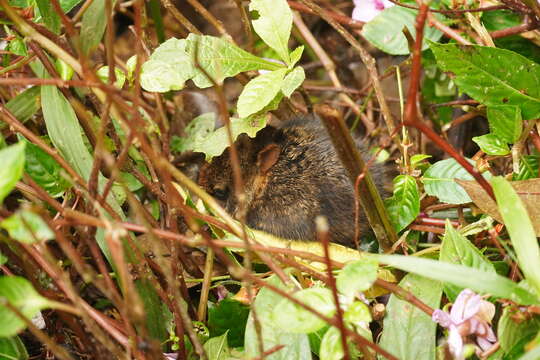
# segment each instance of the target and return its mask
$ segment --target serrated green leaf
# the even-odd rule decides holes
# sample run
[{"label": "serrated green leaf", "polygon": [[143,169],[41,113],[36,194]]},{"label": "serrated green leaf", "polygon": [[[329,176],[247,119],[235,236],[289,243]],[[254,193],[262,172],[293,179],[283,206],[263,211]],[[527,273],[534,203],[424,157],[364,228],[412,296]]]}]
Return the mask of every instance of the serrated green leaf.
[{"label": "serrated green leaf", "polygon": [[501,177],[495,177],[491,181],[500,213],[507,228],[515,251],[518,259],[518,263],[526,279],[535,289],[538,296],[540,297],[540,250],[533,226],[526,209],[522,201],[508,181]]},{"label": "serrated green leaf", "polygon": [[[402,30],[405,26],[414,38],[415,36],[415,22],[417,11],[398,6],[386,8],[382,11],[373,19],[364,25],[362,29],[362,34],[370,43],[387,53],[393,55],[405,55],[409,54],[409,49],[407,40]],[[423,49],[427,49],[427,39],[434,41],[441,39],[442,33],[434,28],[430,27],[426,27],[424,31],[424,38]]]},{"label": "serrated green leaf", "polygon": [[509,105],[519,106],[524,120],[534,119],[540,117],[540,65],[514,52],[503,49],[473,45],[441,44],[431,43],[430,46],[442,70],[452,72],[455,76],[454,81],[461,90],[476,100],[488,106]]},{"label": "serrated green leaf", "polygon": [[498,339],[502,349],[507,353],[524,339],[528,343],[540,330],[540,317],[536,316],[530,318],[526,316],[517,308],[509,306],[504,308],[498,323],[497,330]]},{"label": "serrated green leaf", "polygon": [[15,335],[15,337],[4,338],[0,338],[0,359],[5,360],[27,360],[29,357],[28,353],[23,343],[19,337]]},{"label": "serrated green leaf", "polygon": [[19,310],[27,319],[31,319],[41,310],[50,306],[49,300],[43,297],[34,289],[29,281],[24,278],[16,276],[2,276],[0,279],[0,318],[2,321],[0,324],[0,337],[9,337],[14,336],[26,327],[26,324],[13,312],[3,305],[4,301],[8,302]]},{"label": "serrated green leaf", "polygon": [[323,337],[321,343],[319,352],[319,356],[320,360],[339,360],[343,358],[344,354],[341,337],[341,333],[339,329],[335,327],[330,327],[326,332]]},{"label": "serrated green leaf", "polygon": [[43,220],[40,216],[30,211],[22,210],[0,222],[0,226],[8,232],[10,237],[18,241],[28,244],[34,243],[40,241],[45,241],[54,239],[55,235],[54,233]]},{"label": "serrated green leaf", "polygon": [[[287,299],[283,299],[275,308],[272,317],[275,325],[285,328],[290,332],[295,333],[310,333],[318,330],[325,326],[326,322],[312,313]],[[298,291],[293,296],[297,299],[317,310],[322,314],[327,316],[331,316],[335,313],[336,309],[331,290],[324,288],[310,288]]]},{"label": "serrated green leaf", "polygon": [[218,337],[214,337],[209,339],[203,346],[204,349],[207,355],[209,360],[226,360],[230,359],[230,350],[227,341],[227,331],[224,334]]},{"label": "serrated green leaf", "polygon": [[452,264],[428,259],[410,256],[390,255],[381,255],[369,254],[369,256],[373,256],[380,262],[408,272],[414,273],[431,279],[456,285],[465,288],[469,288],[479,293],[490,294],[496,297],[510,299],[520,304],[526,305],[538,303],[537,296],[507,278],[500,276],[493,272],[487,272],[465,266]]},{"label": "serrated green leaf", "polygon": [[491,133],[508,143],[513,143],[517,142],[521,135],[522,131],[523,123],[521,115],[521,110],[518,106],[504,105],[498,106],[489,106],[487,109],[487,115]]},{"label": "serrated green leaf", "polygon": [[513,174],[513,181],[521,180],[525,180],[539,177],[539,171],[540,163],[538,155],[525,155],[520,158],[519,173],[517,174]]},{"label": "serrated green leaf", "polygon": [[[80,45],[83,53],[87,55],[98,46],[102,38],[106,28],[108,14],[106,14],[106,0],[94,0],[85,12],[82,18],[80,37]],[[111,0],[111,7],[114,8],[116,0]]]},{"label": "serrated green leaf", "polygon": [[[435,360],[436,338],[436,325],[428,315],[407,301],[403,300],[392,294],[387,306],[387,315],[384,320],[380,344],[383,348],[398,358],[404,360]],[[439,306],[442,291],[440,282],[431,280],[427,278],[414,274],[408,274],[401,281],[399,285],[410,292],[427,305],[433,308],[438,308]]]},{"label": "serrated green leaf", "polygon": [[353,297],[358,292],[364,291],[370,288],[377,278],[378,262],[372,259],[363,259],[347,264],[340,272],[336,280],[337,290],[348,297]]},{"label": "serrated green leaf", "polygon": [[488,155],[496,155],[503,156],[509,154],[510,150],[506,142],[500,139],[497,135],[491,134],[488,134],[480,136],[474,137],[472,139],[480,148],[484,152]]},{"label": "serrated green leaf", "polygon": [[303,67],[296,67],[288,74],[284,78],[281,90],[286,97],[290,97],[295,90],[302,84],[305,79],[305,73]]},{"label": "serrated green leaf", "polygon": [[[265,356],[267,360],[287,360],[291,359],[308,360],[312,359],[308,337],[306,334],[295,334],[288,332],[288,329],[275,325],[272,319],[272,314],[277,305],[284,298],[264,287],[258,293],[253,305],[257,312],[257,316],[262,328],[261,333],[263,340],[264,350],[266,351],[277,345],[286,345],[282,349],[267,356]],[[259,352],[258,340],[258,336],[255,328],[252,313],[250,315],[246,329],[245,342],[245,350],[246,356],[253,358],[261,356]],[[293,290],[282,283],[276,275],[272,275],[266,282],[288,292]]]},{"label": "serrated green leaf", "polygon": [[261,110],[273,100],[280,90],[282,86],[284,77],[288,69],[280,69],[274,71],[262,74],[248,82],[245,86],[238,99],[237,106],[238,113],[241,118],[247,117]]},{"label": "serrated green leaf", "polygon": [[[445,232],[442,243],[439,258],[440,261],[462,265],[488,272],[495,272],[494,267],[475,246],[471,244],[469,240],[463,236],[447,221]],[[444,292],[453,303],[463,288],[449,284],[444,284]]]},{"label": "serrated green leaf", "polygon": [[401,231],[413,221],[416,219],[420,211],[420,197],[415,178],[409,175],[399,175],[394,180],[394,191],[393,196],[385,200],[385,204],[392,223],[397,232]]},{"label": "serrated green leaf", "polygon": [[292,12],[286,0],[251,0],[249,8],[250,12],[258,12],[258,17],[251,22],[255,31],[264,42],[277,52],[280,58],[288,64],[292,63],[291,62],[288,49],[288,41],[291,33],[292,25]]},{"label": "serrated green leaf", "polygon": [[39,147],[25,140],[26,146],[25,157],[26,155],[25,169],[26,173],[41,187],[50,195],[55,198],[63,195],[67,189],[71,188],[71,184],[63,177],[62,173],[63,171],[60,165],[52,157]]},{"label": "serrated green leaf", "polygon": [[16,144],[0,150],[0,157],[2,164],[0,167],[0,205],[5,198],[12,190],[17,182],[21,177],[23,173],[25,162],[25,142],[20,142]]},{"label": "serrated green leaf", "polygon": [[[430,195],[438,197],[441,202],[445,202],[451,204],[461,204],[471,202],[470,198],[462,187],[455,183],[454,179],[469,180],[474,180],[474,178],[458,163],[452,157],[435,163],[427,170],[421,180],[424,184],[426,193]],[[491,174],[487,172],[482,175],[487,179],[491,179]],[[471,164],[475,163],[467,159]]]}]

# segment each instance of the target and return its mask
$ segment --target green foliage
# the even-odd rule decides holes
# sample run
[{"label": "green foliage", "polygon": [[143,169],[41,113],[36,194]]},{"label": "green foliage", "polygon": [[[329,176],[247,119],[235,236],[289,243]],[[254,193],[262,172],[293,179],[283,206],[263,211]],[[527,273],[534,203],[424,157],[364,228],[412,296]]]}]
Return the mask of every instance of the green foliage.
[{"label": "green foliage", "polygon": [[472,139],[480,148],[484,152],[488,155],[497,155],[502,156],[506,155],[510,153],[510,149],[509,149],[507,144],[494,134],[488,134],[480,136],[474,137]]},{"label": "green foliage", "polygon": [[19,337],[15,336],[16,337],[10,337],[0,338],[0,359],[5,360],[27,360],[29,357],[28,353],[23,343]]},{"label": "green foliage", "polygon": [[228,343],[233,347],[240,347],[244,345],[245,328],[249,313],[249,307],[233,299],[226,298],[215,305],[209,306],[208,313],[208,326],[210,331],[210,335],[212,338],[227,333]]},{"label": "green foliage", "polygon": [[[23,123],[30,119],[40,108],[40,93],[41,91],[39,86],[34,86],[20,93],[9,101],[5,106],[14,116],[19,121]],[[0,124],[0,130],[6,124],[2,122]]]},{"label": "green foliage", "polygon": [[2,166],[0,166],[0,205],[5,198],[12,190],[17,182],[22,176],[25,164],[25,142],[20,142],[16,144],[0,150],[0,159],[2,159]]},{"label": "green foliage", "polygon": [[341,336],[341,333],[339,329],[335,327],[330,327],[326,332],[322,339],[320,348],[319,357],[322,360],[339,360],[343,358],[344,353]]},{"label": "green foliage", "polygon": [[[425,173],[421,180],[424,183],[426,194],[438,197],[440,201],[452,204],[461,204],[471,202],[470,198],[462,187],[457,184],[453,179],[470,180],[474,180],[474,178],[458,163],[452,158],[439,161],[432,165]],[[487,171],[483,176],[488,180],[491,176]],[[474,164],[471,160],[467,160],[472,164]]]},{"label": "green foliage", "polygon": [[[379,13],[375,18],[364,25],[362,29],[362,35],[375,46],[387,53],[393,55],[405,55],[409,54],[409,48],[407,40],[402,31],[405,26],[414,38],[415,34],[415,20],[417,11],[398,6],[394,6],[386,9]],[[427,48],[427,40],[438,41],[443,34],[435,28],[427,27],[424,31],[424,37],[423,49]]]},{"label": "green foliage", "polygon": [[18,241],[29,244],[36,242],[54,239],[55,236],[53,231],[48,226],[39,215],[27,210],[22,210],[0,222],[0,227],[8,231],[10,237]]},{"label": "green foliage", "polygon": [[393,196],[385,200],[385,204],[392,223],[397,232],[401,231],[413,221],[416,219],[420,211],[420,196],[415,178],[409,175],[399,175],[394,180],[394,191]]},{"label": "green foliage", "polygon": [[216,337],[211,338],[205,343],[203,347],[207,355],[209,360],[226,360],[230,359],[230,350],[227,341],[227,331],[222,336]]},{"label": "green foliage", "polygon": [[[512,105],[519,107],[524,120],[534,119],[540,116],[540,65],[520,55],[508,50],[473,45],[467,46],[452,44],[443,45],[432,42],[430,46],[441,69],[454,73],[455,77],[454,82],[459,86],[460,90],[487,106]],[[508,71],[508,69],[519,69],[519,71]]]},{"label": "green foliage", "polygon": [[523,339],[527,342],[531,341],[534,336],[537,335],[540,330],[540,319],[537,315],[529,318],[523,318],[523,315],[520,310],[513,307],[505,307],[499,320],[497,333],[501,347],[506,355],[513,351],[515,352],[516,345],[521,347],[520,355],[524,352]]},{"label": "green foliage", "polygon": [[247,83],[239,97],[237,106],[239,117],[247,117],[261,110],[272,101],[281,89],[287,69],[280,69],[271,72],[265,73],[251,80]]},{"label": "green foliage", "polygon": [[508,143],[513,143],[517,142],[521,135],[523,126],[522,123],[521,111],[519,107],[507,105],[501,105],[499,106],[491,106],[487,108],[487,115],[491,131],[495,136]]},{"label": "green foliage", "polygon": [[24,278],[15,276],[2,276],[0,279],[0,317],[2,321],[0,324],[0,338],[5,337],[11,337],[15,335],[26,327],[26,323],[4,305],[6,302],[20,311],[27,319],[31,319],[39,313],[39,311],[50,307],[50,302],[35,291],[30,282]]},{"label": "green foliage", "polygon": [[[419,309],[408,302],[399,298],[395,294],[391,294],[387,307],[387,315],[384,320],[380,344],[383,348],[398,358],[405,360],[435,360],[435,354],[436,336],[435,338],[436,325],[429,316]],[[442,293],[441,288],[441,283],[429,279],[415,274],[408,274],[401,281],[399,285],[409,291],[420,300],[432,308],[438,308]]]},{"label": "green foliage", "polygon": [[[106,28],[108,15],[106,12],[106,0],[94,0],[85,12],[82,18],[80,37],[80,47],[83,53],[87,55],[98,46],[102,38]],[[111,0],[111,7],[114,7],[116,0]]]},{"label": "green foliage", "polygon": [[519,167],[519,173],[513,173],[513,181],[521,180],[525,180],[533,178],[537,178],[539,173],[539,155],[525,155],[521,157]]},{"label": "green foliage", "polygon": [[336,280],[337,289],[341,293],[352,298],[357,293],[369,289],[377,278],[378,262],[373,259],[363,259],[347,264],[341,271]]}]

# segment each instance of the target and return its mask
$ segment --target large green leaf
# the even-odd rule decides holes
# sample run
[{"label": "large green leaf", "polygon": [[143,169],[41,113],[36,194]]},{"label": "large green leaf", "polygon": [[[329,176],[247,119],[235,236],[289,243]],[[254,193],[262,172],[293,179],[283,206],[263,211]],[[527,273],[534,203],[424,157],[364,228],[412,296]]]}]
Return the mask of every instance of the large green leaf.
[{"label": "large green leaf", "polygon": [[[401,360],[435,360],[436,337],[436,325],[428,315],[410,303],[397,297],[395,294],[391,294],[387,307],[387,315],[384,320],[383,329],[380,341],[380,346]],[[438,308],[442,292],[440,282],[431,280],[421,276],[413,274],[409,274],[402,279],[399,285],[409,291],[426,304],[434,308]]]},{"label": "large green leaf", "polygon": [[52,4],[51,0],[34,0],[45,25],[51,31],[58,34],[61,28],[61,21],[59,16],[56,12]]},{"label": "large green leaf", "polygon": [[540,317],[538,316],[529,317],[529,315],[524,315],[518,308],[509,306],[504,308],[502,315],[498,322],[497,331],[498,338],[502,349],[507,353],[517,345],[524,342],[529,342],[540,330]]},{"label": "large green leaf", "polygon": [[374,256],[380,262],[408,272],[414,273],[431,279],[456,285],[465,288],[469,288],[480,293],[490,294],[497,297],[509,299],[521,304],[528,305],[538,303],[538,297],[524,288],[513,282],[507,278],[500,276],[493,272],[488,272],[460,265],[453,264],[422,258],[410,256],[390,255],[379,255],[371,254],[368,256]]},{"label": "large green leaf", "polygon": [[336,280],[336,285],[339,292],[351,298],[358,292],[364,291],[370,288],[377,278],[378,262],[373,259],[363,259],[349,263],[341,270]]},{"label": "large green leaf", "polygon": [[25,162],[25,142],[20,142],[16,144],[0,150],[0,161],[2,162],[2,166],[0,166],[0,205],[5,198],[12,190],[17,182],[21,177],[23,173]]},{"label": "large green leaf", "polygon": [[[482,253],[473,245],[470,242],[467,238],[462,235],[448,222],[446,224],[446,228],[441,247],[439,258],[440,261],[462,265],[488,272],[496,272],[490,261],[486,259]],[[450,284],[444,284],[444,291],[450,301],[454,301],[463,288],[461,287]]]},{"label": "large green leaf", "polygon": [[281,89],[281,90],[286,97],[290,97],[294,91],[302,84],[305,79],[305,74],[304,69],[300,66],[293,69],[290,73],[285,76]]},{"label": "large green leaf", "polygon": [[510,150],[506,142],[501,139],[501,138],[494,134],[487,134],[471,138],[480,148],[484,152],[488,155],[504,156],[510,153]]},{"label": "large green leaf", "polygon": [[522,201],[508,181],[501,177],[495,177],[491,181],[499,209],[501,215],[510,235],[511,241],[517,256],[519,265],[527,280],[535,289],[538,296],[540,296],[540,250],[533,226],[526,209]]},{"label": "large green leaf", "polygon": [[[469,180],[474,180],[474,178],[458,163],[452,158],[449,158],[435,163],[427,170],[422,178],[425,188],[427,194],[438,197],[440,201],[452,204],[461,204],[471,202],[471,200],[464,189],[454,181],[454,179]],[[488,179],[492,176],[487,172],[483,174],[484,178]],[[466,160],[473,164],[475,163],[470,160]]]},{"label": "large green leaf", "polygon": [[420,197],[415,178],[409,175],[399,175],[394,180],[394,191],[393,196],[385,200],[385,204],[392,223],[395,229],[399,232],[416,219],[420,211]]},{"label": "large green leaf", "polygon": [[517,142],[521,134],[523,125],[521,114],[521,110],[518,106],[504,105],[498,106],[491,106],[487,108],[487,115],[491,133],[495,135],[505,142],[512,143]]},{"label": "large green leaf", "polygon": [[280,69],[274,71],[265,73],[249,81],[244,88],[238,99],[237,106],[238,113],[241,118],[247,117],[261,110],[271,102],[276,97],[282,86],[284,77],[288,69]]},{"label": "large green leaf", "polygon": [[249,10],[257,13],[258,17],[251,22],[255,31],[263,41],[276,51],[280,58],[288,64],[290,63],[290,59],[288,47],[288,42],[292,27],[292,12],[289,7],[286,0],[251,0]]},{"label": "large green leaf", "polygon": [[220,336],[211,338],[207,340],[203,347],[207,355],[209,360],[230,360],[230,350],[227,341],[227,332],[226,332]]},{"label": "large green leaf", "polygon": [[0,338],[0,359],[5,360],[27,360],[29,357],[28,353],[23,343],[19,337],[15,336],[16,337],[4,338]]},{"label": "large green leaf", "polygon": [[210,336],[215,337],[227,333],[228,343],[233,347],[240,347],[244,345],[244,339],[247,320],[249,313],[249,307],[238,301],[229,298],[221,300],[217,305],[209,306],[208,311],[208,327],[210,331]]},{"label": "large green leaf", "polygon": [[[82,18],[81,32],[80,39],[80,44],[82,52],[87,55],[98,46],[102,38],[106,28],[108,14],[106,14],[106,0],[94,0],[85,12]],[[111,0],[111,6],[114,7],[116,0]]]},{"label": "large green leaf", "polygon": [[430,47],[435,55],[439,66],[445,71],[449,71],[455,74],[454,80],[461,90],[482,103],[489,106],[508,105],[514,105],[520,107],[523,118],[527,120],[540,117],[540,65],[514,52],[503,49],[473,45],[468,46],[455,44],[444,44],[431,43]]},{"label": "large green leaf", "polygon": [[[362,30],[362,35],[375,46],[387,53],[393,55],[405,55],[409,54],[409,48],[407,39],[403,33],[403,28],[407,28],[414,38],[415,34],[415,22],[417,11],[398,6],[394,6],[383,10],[372,20],[365,24]],[[426,26],[424,32],[424,37],[423,49],[427,49],[427,44],[426,39],[437,41],[443,34],[435,28]]]},{"label": "large green leaf", "polygon": [[[272,319],[272,314],[277,305],[283,298],[279,295],[266,288],[262,288],[257,295],[254,304],[261,327],[264,350],[268,350],[277,345],[285,345],[284,348],[265,357],[268,360],[287,360],[291,359],[308,360],[312,359],[308,337],[304,334],[294,334],[287,331],[289,329],[275,325]],[[258,337],[255,328],[252,314],[250,314],[246,328],[245,341],[245,352],[247,357],[252,358],[260,356],[258,345]],[[288,292],[292,290],[284,285],[277,276],[273,275],[266,282]]]},{"label": "large green leaf", "polygon": [[50,302],[39,294],[32,286],[30,282],[24,278],[16,276],[2,276],[0,279],[0,319],[3,319],[0,323],[0,337],[9,337],[14,336],[26,327],[26,324],[14,313],[2,304],[4,300],[18,309],[26,318],[30,319],[37,315],[39,311],[50,306]]},{"label": "large green leaf", "polygon": [[54,239],[55,235],[53,231],[48,226],[39,215],[27,210],[21,210],[0,222],[0,227],[8,231],[10,237],[18,241],[29,244],[39,241],[44,241]]}]

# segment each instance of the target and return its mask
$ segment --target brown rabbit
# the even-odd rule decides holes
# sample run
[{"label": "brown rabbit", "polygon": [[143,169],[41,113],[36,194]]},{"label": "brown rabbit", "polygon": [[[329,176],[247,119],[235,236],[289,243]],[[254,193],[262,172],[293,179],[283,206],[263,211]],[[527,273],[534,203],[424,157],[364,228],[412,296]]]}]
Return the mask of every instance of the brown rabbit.
[{"label": "brown rabbit", "polygon": [[[244,134],[240,136],[236,142],[246,197],[246,224],[250,227],[284,238],[299,240],[316,240],[315,225],[314,220],[318,214],[327,217],[330,227],[330,240],[348,246],[353,246],[354,226],[354,190],[346,171],[343,167],[325,130],[318,118],[311,116],[289,121],[279,128],[268,127],[260,131],[253,139]],[[202,167],[199,176],[200,185],[223,204],[230,213],[237,216],[238,206],[233,187],[233,177],[229,153],[227,149],[223,154]],[[386,177],[384,166],[374,165],[370,169],[380,191]],[[369,228],[362,210],[360,210],[360,228],[363,235]],[[367,158],[367,150],[359,145],[361,152]]]}]

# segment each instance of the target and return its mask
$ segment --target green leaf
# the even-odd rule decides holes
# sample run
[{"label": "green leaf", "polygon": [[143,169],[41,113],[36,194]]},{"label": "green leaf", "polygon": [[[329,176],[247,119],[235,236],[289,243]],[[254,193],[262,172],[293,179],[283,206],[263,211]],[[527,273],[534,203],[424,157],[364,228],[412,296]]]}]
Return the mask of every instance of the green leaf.
[{"label": "green leaf", "polygon": [[393,196],[385,200],[385,204],[392,223],[397,232],[401,231],[413,221],[416,219],[420,211],[420,197],[415,178],[409,175],[399,175],[394,180],[394,191]]},{"label": "green leaf", "polygon": [[59,16],[56,12],[52,4],[51,0],[34,0],[41,16],[46,27],[51,31],[56,34],[60,33],[61,25],[61,21]]},{"label": "green leaf", "polygon": [[[471,202],[470,198],[462,187],[457,184],[453,179],[470,180],[474,180],[474,178],[458,163],[452,157],[435,163],[427,170],[422,178],[425,188],[427,194],[438,197],[441,202],[445,202],[451,204],[461,204]],[[491,174],[487,172],[482,175],[487,179],[491,179]],[[470,163],[474,165],[472,161],[467,159]]]},{"label": "green leaf", "polygon": [[498,339],[502,349],[507,353],[524,340],[528,343],[540,330],[540,317],[536,316],[530,317],[521,312],[518,308],[509,306],[504,308],[502,315],[498,323],[497,330]]},{"label": "green leaf", "polygon": [[335,327],[330,327],[326,332],[321,342],[319,356],[320,360],[339,360],[343,358],[344,354],[341,337],[341,333],[339,329]]},{"label": "green leaf", "polygon": [[283,81],[282,85],[281,90],[286,97],[290,97],[295,90],[302,84],[305,79],[305,73],[303,68],[299,66],[294,68],[290,73],[286,75]]},{"label": "green leaf", "polygon": [[208,307],[208,325],[210,332],[210,336],[213,337],[228,333],[228,343],[233,347],[240,347],[244,345],[245,330],[249,312],[249,307],[235,300],[227,298],[221,301],[216,305]]},{"label": "green leaf", "polygon": [[[387,305],[387,315],[384,320],[383,326],[383,330],[380,341],[380,346],[401,360],[435,360],[436,338],[436,323],[431,320],[431,317],[410,303],[397,297],[395,294],[392,294]],[[419,299],[432,308],[438,308],[442,292],[440,283],[415,274],[408,274],[401,281],[399,285],[409,291]]]},{"label": "green leaf", "polygon": [[479,293],[491,294],[496,297],[509,299],[521,304],[526,305],[538,303],[538,299],[536,295],[508,279],[493,272],[488,272],[460,265],[453,264],[427,259],[410,256],[388,255],[379,255],[371,254],[368,256],[373,256],[380,262],[408,272],[414,273],[431,279],[450,283],[465,288],[469,288]]},{"label": "green leaf", "polygon": [[21,177],[23,173],[25,162],[25,142],[20,142],[16,144],[0,150],[0,157],[2,164],[0,167],[0,205],[8,194],[9,194]]},{"label": "green leaf", "polygon": [[0,252],[0,265],[5,265],[3,264],[7,263],[8,259],[5,255]]},{"label": "green leaf", "polygon": [[15,55],[22,56],[27,56],[28,54],[28,50],[26,45],[23,39],[19,37],[16,37],[10,41],[6,50],[10,52]]},{"label": "green leaf", "polygon": [[277,52],[280,58],[288,64],[292,63],[291,62],[288,49],[288,41],[291,33],[292,25],[292,12],[288,5],[286,0],[251,0],[249,8],[250,12],[258,12],[258,17],[251,22],[255,31],[264,42]]},{"label": "green leaf", "polygon": [[280,91],[287,69],[280,69],[271,72],[265,73],[249,81],[245,86],[238,99],[237,107],[238,113],[241,118],[247,117],[261,110],[271,102]]},{"label": "green leaf", "polygon": [[[285,328],[290,332],[295,333],[310,333],[318,330],[326,325],[326,322],[314,314],[287,299],[283,299],[275,308],[273,314],[273,319],[276,325]],[[333,316],[336,310],[331,290],[324,288],[307,288],[294,293],[293,297],[299,300],[303,303],[310,306],[324,315],[329,316]]]},{"label": "green leaf", "polygon": [[[268,360],[287,360],[291,359],[308,360],[312,360],[308,337],[304,334],[292,334],[285,328],[275,325],[272,319],[272,314],[277,305],[284,298],[264,287],[258,293],[253,305],[257,312],[257,316],[261,326],[261,332],[263,340],[264,350],[266,351],[277,345],[286,345],[283,349],[264,357]],[[256,332],[252,315],[250,315],[246,329],[245,342],[245,353],[248,358],[253,358],[261,356],[258,347],[258,337]],[[292,289],[284,285],[276,275],[272,275],[266,282],[288,292]]]},{"label": "green leaf", "polygon": [[74,74],[74,72],[73,68],[66,63],[66,62],[59,58],[58,58],[55,63],[56,70],[58,71],[60,78],[66,81],[71,80]]},{"label": "green leaf", "polygon": [[[409,54],[409,49],[407,40],[402,30],[405,26],[414,38],[415,36],[415,22],[417,11],[398,6],[394,6],[383,10],[373,19],[364,25],[362,29],[362,35],[375,46],[385,52],[392,55],[405,55]],[[426,27],[424,31],[424,38],[423,49],[427,49],[427,39],[434,41],[441,39],[442,33],[434,28],[430,27]]]},{"label": "green leaf", "polygon": [[72,186],[62,174],[63,170],[59,164],[52,157],[39,147],[25,140],[26,146],[25,157],[26,155],[25,171],[32,179],[50,195],[55,198],[63,195],[67,189],[68,189]]},{"label": "green leaf", "polygon": [[29,320],[39,313],[39,311],[50,306],[49,300],[43,297],[35,291],[30,282],[24,278],[16,276],[4,276],[0,278],[0,318],[2,321],[0,324],[0,337],[11,337],[15,335],[26,327],[25,323],[14,313],[6,307],[4,305],[6,301],[16,308]]},{"label": "green leaf", "polygon": [[227,341],[227,331],[224,334],[218,337],[214,337],[209,339],[203,346],[204,349],[207,355],[209,360],[226,360],[230,359],[230,350]]},{"label": "green leaf", "polygon": [[[487,272],[496,272],[490,261],[473,245],[470,242],[467,238],[461,235],[447,220],[445,232],[441,246],[439,258],[440,261],[466,266]],[[444,292],[453,303],[463,288],[449,284],[444,284]]]},{"label": "green leaf", "polygon": [[[102,38],[106,28],[108,14],[105,13],[106,7],[106,0],[94,0],[85,12],[82,18],[81,32],[80,35],[80,45],[83,53],[87,55],[98,46]],[[116,0],[112,0],[111,3],[113,9],[116,1]]]},{"label": "green leaf", "polygon": [[449,71],[455,74],[454,80],[461,90],[476,100],[488,106],[509,105],[519,106],[524,120],[534,119],[540,116],[540,65],[514,52],[503,49],[473,45],[468,46],[453,44],[444,44],[431,43],[430,46],[437,60],[439,66],[445,71]]},{"label": "green leaf", "polygon": [[304,45],[300,45],[294,50],[290,53],[290,57],[291,61],[289,65],[289,67],[293,67],[301,58],[304,50]]},{"label": "green leaf", "polygon": [[501,177],[495,177],[491,181],[499,210],[505,225],[510,235],[511,241],[517,256],[519,265],[526,279],[535,289],[538,296],[540,296],[540,250],[531,220],[522,201],[508,181]]},{"label": "green leaf", "polygon": [[[114,86],[120,90],[123,86],[126,80],[126,75],[121,69],[117,68],[115,68],[115,73],[116,81],[114,82]],[[109,82],[108,77],[109,79],[109,67],[107,66],[102,66],[102,67],[98,69],[97,74],[100,79],[101,80],[105,83]]]},{"label": "green leaf", "polygon": [[537,155],[525,155],[520,158],[519,172],[518,174],[514,173],[512,180],[516,181],[519,180],[525,180],[535,178],[537,178],[539,174],[539,169],[540,165],[539,156]]},{"label": "green leaf", "polygon": [[363,259],[349,263],[342,269],[336,279],[337,290],[348,297],[353,297],[356,293],[364,291],[370,288],[377,278],[378,262],[373,259]]},{"label": "green leaf", "polygon": [[[41,106],[40,101],[40,91],[41,91],[39,86],[34,86],[34,87],[27,89],[19,94],[15,97],[10,100],[5,106],[14,116],[18,120],[23,123],[29,119],[39,110]],[[2,121],[0,124],[0,130],[6,125]]]},{"label": "green leaf", "polygon": [[0,359],[5,360],[27,360],[29,357],[28,353],[23,343],[19,337],[15,335],[15,337],[4,338],[0,338]]},{"label": "green leaf", "polygon": [[54,239],[55,235],[54,233],[43,220],[40,216],[30,211],[22,210],[0,222],[0,226],[9,232],[10,237],[18,241],[29,244],[39,241],[45,241]]},{"label": "green leaf", "polygon": [[523,123],[521,115],[521,110],[518,106],[504,105],[498,106],[489,106],[487,109],[487,115],[491,133],[508,143],[513,143],[517,142],[521,135],[522,131]]},{"label": "green leaf", "polygon": [[497,155],[502,156],[506,155],[510,153],[510,149],[508,147],[507,143],[494,134],[488,134],[480,136],[474,137],[472,139],[480,148],[484,152],[488,155]]},{"label": "green leaf", "polygon": [[371,313],[369,307],[361,301],[355,301],[348,307],[344,314],[344,320],[348,323],[359,327],[372,321]]},{"label": "green leaf", "polygon": [[213,85],[212,81],[208,79],[206,74],[197,69],[194,62],[196,58],[198,63],[215,82],[220,83],[227,77],[234,76],[241,72],[260,69],[273,70],[284,68],[282,66],[260,58],[251,54],[223,39],[211,36],[191,34],[185,39],[178,39],[172,38],[160,45],[143,65],[141,75],[141,86],[148,91],[163,92],[183,89],[186,81],[192,79],[197,87],[205,88]]},{"label": "green leaf", "polygon": [[411,155],[410,162],[411,166],[414,167],[421,163],[425,160],[432,157],[431,155],[421,154],[416,154],[412,156]]}]

